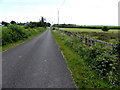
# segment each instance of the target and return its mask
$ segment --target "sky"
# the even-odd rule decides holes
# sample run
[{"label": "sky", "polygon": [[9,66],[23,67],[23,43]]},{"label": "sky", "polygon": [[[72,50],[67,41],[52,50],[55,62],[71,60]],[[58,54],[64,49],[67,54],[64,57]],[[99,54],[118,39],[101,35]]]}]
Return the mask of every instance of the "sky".
[{"label": "sky", "polygon": [[66,23],[64,24],[69,24],[86,25],[113,25],[117,26],[118,24],[118,4],[119,0],[0,0],[0,23],[1,21],[5,21],[9,22],[13,20],[17,22],[26,22],[35,21],[39,21],[42,15],[45,19],[46,17],[46,22],[50,22],[52,24],[57,24],[58,22],[58,10],[59,12],[59,23],[61,24]]}]

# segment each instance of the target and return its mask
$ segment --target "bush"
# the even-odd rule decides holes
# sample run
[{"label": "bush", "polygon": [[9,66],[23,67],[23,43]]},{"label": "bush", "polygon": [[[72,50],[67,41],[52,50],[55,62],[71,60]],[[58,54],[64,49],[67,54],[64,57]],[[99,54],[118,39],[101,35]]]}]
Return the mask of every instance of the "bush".
[{"label": "bush", "polygon": [[116,54],[120,55],[120,43],[119,43],[114,46],[113,47],[113,53]]},{"label": "bush", "polygon": [[106,26],[105,25],[102,29],[102,31],[108,31],[110,29]]},{"label": "bush", "polygon": [[23,27],[18,25],[12,24],[13,25],[9,25],[7,28],[3,28],[2,33],[2,45],[5,45],[9,43],[17,42],[17,41],[25,39],[32,35],[37,33],[43,31],[43,28],[37,28],[40,30],[34,29],[26,29]]}]

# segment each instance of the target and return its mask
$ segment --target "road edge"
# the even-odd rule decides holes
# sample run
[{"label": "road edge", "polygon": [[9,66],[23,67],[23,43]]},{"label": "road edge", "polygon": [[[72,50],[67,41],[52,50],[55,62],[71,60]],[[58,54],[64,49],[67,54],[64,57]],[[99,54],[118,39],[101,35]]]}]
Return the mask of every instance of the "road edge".
[{"label": "road edge", "polygon": [[[67,64],[67,61],[62,51],[60,50],[60,47],[55,39],[53,35],[53,33],[52,35],[55,41],[55,43],[58,46],[58,49],[62,55],[62,56],[64,58],[65,61],[65,64],[66,64],[68,71],[70,71],[70,75],[77,90],[78,88],[73,77],[72,71],[69,68]],[[51,32],[52,33],[52,32]]]}]

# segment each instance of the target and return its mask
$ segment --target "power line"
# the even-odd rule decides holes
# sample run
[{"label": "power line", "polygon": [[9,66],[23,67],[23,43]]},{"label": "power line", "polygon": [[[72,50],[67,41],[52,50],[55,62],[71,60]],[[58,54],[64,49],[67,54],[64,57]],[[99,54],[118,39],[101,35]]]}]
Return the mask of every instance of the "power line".
[{"label": "power line", "polygon": [[59,6],[59,11],[63,5],[64,5],[66,0],[64,0],[60,7]]}]

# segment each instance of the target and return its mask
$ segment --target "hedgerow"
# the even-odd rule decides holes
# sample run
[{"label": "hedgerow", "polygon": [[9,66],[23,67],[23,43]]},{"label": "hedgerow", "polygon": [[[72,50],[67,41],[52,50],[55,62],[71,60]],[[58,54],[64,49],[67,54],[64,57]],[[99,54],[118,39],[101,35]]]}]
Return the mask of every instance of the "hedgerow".
[{"label": "hedgerow", "polygon": [[22,26],[17,25],[15,24],[11,24],[13,25],[9,25],[7,28],[3,28],[2,33],[2,44],[3,46],[8,44],[9,43],[17,42],[17,41],[25,39],[32,35],[33,35],[41,31],[43,31],[43,29],[39,30],[35,29],[28,28],[30,29],[26,29]]},{"label": "hedgerow", "polygon": [[118,71],[119,71],[119,62],[120,62],[117,53],[116,55],[112,52],[116,52],[114,50],[112,51],[100,46],[100,45],[93,46],[91,47],[85,46],[82,44],[81,46],[80,40],[78,40],[74,38],[73,40],[68,40],[68,39],[66,40],[65,38],[65,43],[66,41],[65,45],[66,45],[76,52],[77,54],[81,56],[86,63],[88,63],[88,65],[90,65],[92,69],[96,71],[96,72],[101,78],[102,79],[109,83],[114,87],[117,87],[115,86],[120,85],[119,77],[120,75]]},{"label": "hedgerow", "polygon": [[[120,73],[119,64],[120,64],[119,57],[119,49],[120,49],[118,45],[112,49],[112,47],[110,48],[106,48],[109,46],[103,46],[99,44],[97,44],[94,46],[89,47],[89,46],[84,45],[83,42],[80,41],[82,40],[72,37],[62,34],[58,33],[58,31],[56,31],[57,37],[58,37],[57,40],[61,41],[61,44],[63,41],[65,46],[70,48],[70,50],[74,51],[75,54],[80,56],[81,60],[83,60],[83,61],[85,65],[84,67],[88,67],[91,68],[92,71],[95,72],[96,75],[95,76],[97,75],[97,79],[98,77],[99,78],[105,82],[109,85],[108,88],[119,88],[120,84],[120,79],[119,75],[120,77],[119,71]],[[84,76],[83,74],[79,73],[81,76],[78,81],[75,82],[82,82],[80,81],[82,76],[84,77],[82,78],[87,78],[91,75],[89,75],[85,77]],[[75,73],[82,71],[83,70],[77,69],[79,70]],[[81,62],[75,62],[79,64]],[[96,78],[96,77],[92,77],[93,79]],[[99,86],[100,85],[97,85],[97,89]],[[72,66],[72,63],[70,62],[67,63],[71,63]],[[98,80],[98,82],[100,82],[99,79]],[[94,82],[90,81],[93,83],[96,83]],[[78,87],[82,87],[80,86],[78,85]],[[104,86],[101,87],[105,88]],[[75,80],[77,80],[76,77]],[[95,87],[94,84],[93,87]],[[69,59],[68,60],[69,62]],[[74,73],[74,70],[73,71]]]}]

